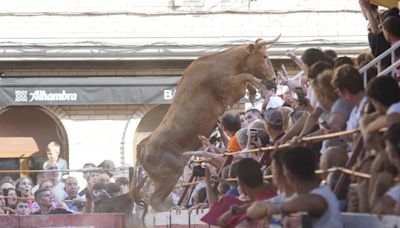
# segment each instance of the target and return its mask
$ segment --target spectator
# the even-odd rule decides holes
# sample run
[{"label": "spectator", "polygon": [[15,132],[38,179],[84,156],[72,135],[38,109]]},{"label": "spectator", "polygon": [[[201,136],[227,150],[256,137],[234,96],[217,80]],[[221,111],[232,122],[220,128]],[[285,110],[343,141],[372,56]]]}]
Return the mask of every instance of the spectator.
[{"label": "spectator", "polygon": [[[221,121],[222,126],[224,131],[230,138],[227,148],[229,152],[233,152],[240,151],[240,146],[235,135],[235,134],[241,127],[240,118],[238,114],[234,112],[230,111],[228,111],[222,116]],[[247,118],[247,112],[246,114],[246,120]]]},{"label": "spectator", "polygon": [[312,227],[343,227],[339,206],[339,202],[328,186],[320,186],[320,180],[318,176],[316,176],[315,171],[317,164],[316,154],[308,148],[302,147],[295,147],[289,149],[284,153],[282,158],[283,162],[285,176],[294,189],[298,196],[281,204],[274,204],[267,202],[257,202],[247,209],[247,215],[253,219],[260,219],[264,217],[282,213],[284,214],[289,213],[306,212],[312,216]]},{"label": "spectator", "polygon": [[32,180],[30,177],[26,176],[22,177],[20,177],[16,182],[16,187],[17,193],[21,196],[26,198],[30,198],[33,196],[31,190],[32,192]]},{"label": "spectator", "polygon": [[32,209],[32,205],[34,202],[34,198],[32,192],[32,180],[30,177],[26,176],[22,177],[21,177],[17,180],[16,185],[17,195],[18,195],[27,199],[24,201],[28,202],[29,210],[30,212]]},{"label": "spectator", "polygon": [[372,53],[368,52],[364,52],[360,53],[357,57],[355,61],[355,65],[359,70],[363,66],[362,63],[364,63],[364,65],[365,65],[374,59],[374,55],[373,57]]},{"label": "spectator", "polygon": [[387,118],[392,114],[396,112],[395,108],[391,109],[389,108],[394,105],[400,101],[400,88],[396,80],[391,77],[378,77],[370,81],[367,90],[367,94],[370,100],[376,111],[370,114],[363,116],[360,122],[361,133],[362,133],[364,143],[364,147],[370,148],[376,146],[376,137],[374,137],[375,132],[384,127],[387,127]]},{"label": "spectator", "polygon": [[109,160],[105,160],[101,162],[98,166],[98,168],[104,169],[102,170],[104,171],[100,171],[100,174],[106,174],[110,179],[112,178],[114,174],[112,173],[114,173],[115,165],[113,161]]},{"label": "spectator", "polygon": [[13,212],[10,208],[6,207],[6,203],[5,199],[3,195],[3,193],[1,190],[0,195],[0,214],[12,214]]},{"label": "spectator", "polygon": [[3,189],[15,188],[15,186],[14,182],[12,178],[8,176],[4,177],[0,180],[0,192],[3,192]]},{"label": "spectator", "polygon": [[[385,51],[390,48],[390,44],[386,40],[381,29],[379,27],[382,18],[383,21],[386,14],[380,17],[378,10],[378,6],[371,4],[369,0],[359,0],[361,10],[364,16],[369,22],[368,34],[368,38],[369,44],[372,54],[376,57],[383,53]],[[383,59],[382,65],[385,69],[390,63],[390,56]]]},{"label": "spectator", "polygon": [[[326,171],[331,168],[334,167],[345,167],[346,163],[348,159],[347,150],[343,148],[339,147],[329,147],[320,157],[320,161],[319,165],[320,169]],[[336,184],[336,180],[341,173],[339,172],[332,172],[328,174],[326,173],[321,174],[321,178],[326,181],[327,184],[333,189]]]},{"label": "spectator", "polygon": [[[386,134],[385,141],[385,153],[387,154],[389,162],[396,168],[398,173],[400,173],[400,123],[392,125],[389,129]],[[379,202],[374,206],[373,212],[379,214],[394,214],[395,204],[400,205],[400,185],[397,185],[389,189]]]},{"label": "spectator", "polygon": [[337,53],[333,50],[328,49],[330,50],[325,50],[324,52],[325,56],[326,56],[332,60],[335,60],[337,57]]},{"label": "spectator", "polygon": [[108,172],[100,172],[98,175],[97,180],[96,178],[96,183],[102,183],[106,184],[110,183],[111,177],[113,177],[109,175],[112,175]]},{"label": "spectator", "polygon": [[[89,213],[93,212],[94,210],[94,206],[91,193],[93,186],[97,183],[97,179],[99,175],[99,173],[95,172],[85,172],[84,175],[85,180],[86,178],[87,183],[86,188],[79,193],[80,196],[85,196],[86,202],[84,212]],[[91,163],[87,163],[84,165],[84,169],[93,169],[97,167],[93,164]]]},{"label": "spectator", "polygon": [[257,120],[262,118],[261,112],[257,109],[253,108],[252,109],[248,109],[245,113],[245,117],[247,122],[247,126],[251,125],[253,122]]},{"label": "spectator", "polygon": [[46,161],[44,164],[44,170],[49,171],[47,172],[46,173],[46,179],[52,183],[53,187],[52,191],[54,194],[58,202],[63,200],[66,194],[64,190],[65,184],[60,181],[59,180],[59,176],[58,167],[57,163],[49,161]]},{"label": "spectator", "polygon": [[280,139],[284,134],[283,127],[283,116],[280,111],[274,110],[269,112],[265,115],[265,128],[268,135],[270,139],[271,145],[274,145],[276,141]]},{"label": "spectator", "polygon": [[[301,136],[305,134],[310,131],[317,123],[319,118],[324,115],[328,111],[318,102],[317,96],[315,92],[314,87],[310,86],[307,89],[307,99],[306,110],[300,118],[296,122],[293,126],[279,141],[279,143],[285,142],[294,137],[299,135]],[[305,72],[310,82],[316,78],[318,74],[322,72],[327,69],[333,69],[333,64],[334,63],[330,64],[331,61],[327,59],[323,52],[318,49],[310,48],[305,51],[302,56],[303,61],[306,65]]]},{"label": "spectator", "polygon": [[350,57],[344,56],[340,57],[339,57],[334,60],[334,69],[336,69],[341,66],[346,64],[349,65],[354,66],[354,62],[353,61]]},{"label": "spectator", "polygon": [[[87,182],[87,186],[80,192],[79,193],[80,197],[81,196],[87,195],[85,194],[88,193],[88,189],[89,181],[90,177],[93,172],[83,172],[83,177]],[[83,169],[95,169],[96,167],[96,165],[92,163],[86,163],[83,165]],[[97,172],[94,178],[91,179],[96,179],[98,175]],[[93,184],[97,181],[95,180],[94,180]]]},{"label": "spectator", "polygon": [[321,61],[326,61],[327,59],[326,55],[319,49],[314,48],[310,48],[306,50],[305,50],[301,57],[301,58],[305,65],[304,73],[307,77],[309,75],[309,71],[310,69],[316,62]]},{"label": "spectator", "polygon": [[350,105],[353,106],[346,128],[348,130],[355,129],[359,127],[359,120],[367,102],[367,98],[365,95],[363,83],[363,79],[357,69],[350,65],[345,65],[338,68],[335,72],[332,81],[333,86],[338,89],[339,96]]},{"label": "spectator", "polygon": [[29,215],[30,213],[30,208],[29,204],[31,204],[26,200],[18,200],[16,204],[15,214],[18,215]]},{"label": "spectator", "polygon": [[283,129],[285,132],[288,131],[291,126],[292,123],[294,123],[290,121],[292,115],[294,111],[291,107],[283,106],[283,107],[276,109],[282,114],[283,120]]},{"label": "spectator", "polygon": [[121,195],[126,194],[129,192],[129,180],[125,177],[120,177],[116,179],[115,182],[119,187],[120,189],[120,193]]},{"label": "spectator", "polygon": [[[382,24],[383,31],[385,38],[390,44],[392,46],[393,46],[400,42],[400,16],[398,15],[396,16],[389,17],[384,20]],[[400,49],[398,48],[395,52],[395,56],[398,60],[400,57]],[[400,68],[396,68],[395,74],[398,78],[400,75]]]},{"label": "spectator", "polygon": [[[320,135],[326,131],[333,132],[341,131],[346,129],[346,123],[349,118],[352,108],[353,107],[348,104],[342,99],[338,97],[332,84],[331,84],[333,72],[331,71],[324,71],[311,83],[317,93],[318,99],[322,106],[328,110],[329,112],[325,120],[323,128],[308,135]],[[342,147],[346,146],[343,139],[337,139],[333,140],[325,140],[323,143],[323,149],[320,151],[323,152],[330,146],[338,146]]]},{"label": "spectator", "polygon": [[[36,175],[36,184],[33,188],[32,186],[32,194],[34,194],[39,188],[40,184],[46,180],[46,176],[44,172],[37,172]],[[43,163],[41,167],[40,169],[43,169]]]},{"label": "spectator", "polygon": [[[49,161],[57,164],[59,170],[68,170],[68,166],[67,161],[60,157],[60,145],[57,143],[53,141],[49,143],[46,148],[46,153],[48,160]],[[62,179],[62,175],[65,173],[58,173],[59,177],[58,177],[61,182]]]},{"label": "spectator", "polygon": [[245,112],[240,112],[239,115],[241,124],[241,128],[246,128],[248,126],[247,123],[246,119],[245,115],[246,116]]},{"label": "spectator", "polygon": [[[274,190],[268,185],[263,183],[263,176],[261,171],[261,167],[258,162],[253,159],[249,158],[244,158],[238,162],[237,171],[237,176],[239,188],[240,188],[244,195],[246,195],[250,198],[249,203],[246,203],[240,206],[233,205],[230,211],[228,211],[219,217],[219,225],[223,226],[227,224],[229,218],[238,214],[241,214],[245,212],[247,207],[251,205],[251,202],[258,201],[262,201],[274,197],[276,194]],[[257,223],[252,221],[252,224],[246,224],[250,227],[257,227]]]},{"label": "spectator", "polygon": [[37,215],[52,214],[69,214],[73,213],[61,208],[55,208],[53,205],[54,197],[51,191],[47,188],[41,188],[35,192],[35,200],[38,204],[40,208],[39,210],[31,214]]},{"label": "spectator", "polygon": [[[333,167],[345,167],[346,163],[348,159],[347,151],[342,148],[338,147],[330,147],[326,152],[320,156],[320,161],[319,165],[320,169],[325,171]],[[322,176],[324,180],[327,175],[326,176],[326,173],[320,175]]]},{"label": "spectator", "polygon": [[[55,196],[53,191],[54,187],[51,181],[49,180],[44,180],[39,187],[39,189],[42,188],[48,189],[52,194],[53,203],[53,207],[55,208],[60,207],[58,208],[62,208],[66,210],[68,209],[68,206],[61,200],[63,200],[62,198],[60,199],[56,197]],[[32,206],[33,211],[38,211],[36,210],[40,207],[39,206],[35,201]]]},{"label": "spectator", "polygon": [[7,189],[3,189],[3,195],[8,198],[5,199],[5,201],[6,207],[10,209],[15,210],[16,206],[17,198],[17,194],[15,189],[13,188],[9,188]]},{"label": "spectator", "polygon": [[248,133],[247,135],[248,129],[246,128],[242,128],[238,130],[235,134],[236,137],[240,146],[241,150],[245,150],[246,148],[247,142],[248,144],[248,138],[249,140]]},{"label": "spectator", "polygon": [[277,151],[273,154],[272,167],[271,165],[272,170],[273,180],[274,185],[277,187],[279,194],[275,197],[272,198],[266,201],[276,204],[281,203],[282,203],[289,200],[296,196],[296,195],[293,188],[287,180],[284,175],[283,163],[282,158],[286,150],[282,149]]},{"label": "spectator", "polygon": [[86,201],[83,197],[79,196],[78,192],[79,188],[78,183],[75,177],[69,176],[65,181],[65,189],[66,195],[64,198],[64,202],[68,207],[69,211],[75,212],[82,211],[83,208],[86,202]]}]

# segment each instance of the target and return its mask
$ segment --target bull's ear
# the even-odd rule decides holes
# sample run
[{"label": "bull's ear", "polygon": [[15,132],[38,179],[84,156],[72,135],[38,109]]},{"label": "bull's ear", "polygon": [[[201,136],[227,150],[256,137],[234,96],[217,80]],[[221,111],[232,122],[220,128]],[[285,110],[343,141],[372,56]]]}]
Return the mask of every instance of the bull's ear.
[{"label": "bull's ear", "polygon": [[255,44],[249,44],[247,47],[247,51],[249,54],[254,52],[256,48]]}]

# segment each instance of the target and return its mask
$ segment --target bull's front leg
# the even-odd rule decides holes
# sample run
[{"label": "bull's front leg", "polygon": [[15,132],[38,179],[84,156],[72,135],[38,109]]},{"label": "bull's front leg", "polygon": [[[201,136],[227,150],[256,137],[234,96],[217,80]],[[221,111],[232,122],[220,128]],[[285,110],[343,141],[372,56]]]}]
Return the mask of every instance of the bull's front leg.
[{"label": "bull's front leg", "polygon": [[246,88],[250,88],[250,98],[254,100],[255,94],[255,88],[259,90],[262,96],[265,97],[267,93],[267,91],[261,80],[257,78],[251,74],[247,73],[240,74],[231,76],[223,78],[217,85],[216,90],[219,96],[223,98],[226,107],[230,107],[237,102],[244,96],[246,92]]}]

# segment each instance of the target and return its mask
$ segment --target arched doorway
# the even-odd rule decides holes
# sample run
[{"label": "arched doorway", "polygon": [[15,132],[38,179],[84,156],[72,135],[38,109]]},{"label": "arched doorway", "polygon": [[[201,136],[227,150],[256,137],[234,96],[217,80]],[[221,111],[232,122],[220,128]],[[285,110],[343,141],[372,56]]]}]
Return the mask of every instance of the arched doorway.
[{"label": "arched doorway", "polygon": [[61,122],[51,111],[39,106],[10,106],[0,110],[0,165],[2,169],[15,169],[16,168],[2,166],[1,161],[10,166],[11,162],[15,165],[16,158],[19,163],[19,169],[41,169],[40,165],[46,160],[45,149],[49,142],[54,141],[60,144],[61,148],[61,156],[68,161],[68,141],[66,132]]},{"label": "arched doorway", "polygon": [[152,133],[158,126],[167,112],[170,106],[169,104],[162,104],[152,109],[143,116],[141,120],[136,129],[134,137],[134,163],[132,164],[135,164],[136,160],[136,145],[141,142],[141,141]]}]

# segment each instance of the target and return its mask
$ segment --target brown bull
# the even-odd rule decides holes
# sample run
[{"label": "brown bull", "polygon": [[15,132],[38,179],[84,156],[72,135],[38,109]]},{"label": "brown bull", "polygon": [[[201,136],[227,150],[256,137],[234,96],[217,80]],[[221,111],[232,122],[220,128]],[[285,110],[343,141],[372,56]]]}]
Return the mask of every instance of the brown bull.
[{"label": "brown bull", "polygon": [[[155,189],[150,198],[150,204],[157,211],[168,210],[172,206],[164,202],[182,174],[187,160],[181,153],[197,149],[201,146],[198,135],[210,135],[215,128],[217,119],[230,107],[237,102],[245,95],[246,89],[250,90],[250,98],[254,99],[257,89],[265,95],[265,88],[262,83],[263,80],[271,80],[275,76],[273,67],[266,52],[267,46],[277,41],[279,37],[271,41],[258,40],[254,43],[235,47],[218,53],[201,57],[190,64],[184,72],[171,105],[162,122],[152,134],[138,145],[137,158],[155,185]],[[135,187],[131,193],[135,196]]]}]

